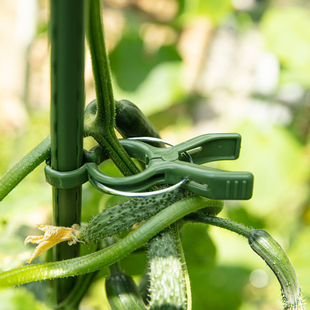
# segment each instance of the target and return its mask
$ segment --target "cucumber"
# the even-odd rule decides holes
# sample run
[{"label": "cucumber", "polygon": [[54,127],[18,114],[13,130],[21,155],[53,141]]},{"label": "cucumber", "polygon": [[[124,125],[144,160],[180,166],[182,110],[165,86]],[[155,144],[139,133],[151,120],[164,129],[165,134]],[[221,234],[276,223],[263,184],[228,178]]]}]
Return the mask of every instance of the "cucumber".
[{"label": "cucumber", "polygon": [[149,243],[149,249],[148,253],[149,263],[150,285],[149,291],[150,297],[150,303],[149,310],[186,310],[187,297],[185,276],[182,264],[177,248],[176,241],[174,237],[172,229],[168,228],[157,235]]},{"label": "cucumber", "polygon": [[[152,123],[142,112],[135,104],[127,100],[121,100],[119,101],[115,101],[115,127],[118,132],[125,138],[136,137],[140,137],[144,136],[151,137],[160,138],[160,135],[157,129]],[[85,109],[84,116],[84,132],[85,136],[89,135],[88,123],[91,123],[95,117],[97,112],[97,100],[95,99],[89,103]],[[163,143],[152,142],[151,144],[158,147],[164,147]]]},{"label": "cucumber", "polygon": [[170,205],[193,194],[181,188],[178,188],[171,192],[147,197],[136,198],[109,208],[104,210],[89,221],[85,228],[80,231],[79,238],[82,241],[86,243],[95,243],[102,239],[116,234],[131,227],[135,224],[147,219],[156,214]]},{"label": "cucumber", "polygon": [[[115,126],[118,132],[124,137],[140,137],[144,136],[151,137],[160,138],[160,135],[157,129],[152,123],[135,104],[128,100],[121,100],[119,101],[115,101],[116,114],[115,121]],[[164,147],[163,143],[152,142],[151,144],[158,147]]]},{"label": "cucumber", "polygon": [[[140,222],[149,218],[170,205],[188,196],[192,195],[192,193],[180,188],[168,193],[142,198],[136,198],[120,204],[116,206],[106,209],[92,219],[85,228],[80,233],[80,239],[87,243],[92,242],[97,242],[102,239],[116,234]],[[125,137],[142,136],[150,136],[159,138],[160,136],[156,128],[140,110],[131,102],[127,100],[115,101],[116,111],[116,127],[121,134]],[[94,100],[85,108],[85,120],[92,117],[96,114],[97,108],[96,100]],[[163,143],[157,143],[157,146],[163,146]],[[101,148],[98,148],[98,152],[100,153]]]},{"label": "cucumber", "polygon": [[277,278],[281,286],[282,300],[284,305],[284,309],[291,310],[301,310],[305,309],[303,299],[301,294],[301,290],[295,270],[290,260],[282,248],[266,231],[262,230],[253,230],[248,238],[248,241],[251,247],[267,264],[271,269]]},{"label": "cucumber", "polygon": [[106,289],[106,294],[112,310],[145,310],[146,308],[143,301],[138,289],[133,279],[128,275],[120,271],[116,271],[118,272],[112,273],[108,278],[107,276],[105,285]]}]

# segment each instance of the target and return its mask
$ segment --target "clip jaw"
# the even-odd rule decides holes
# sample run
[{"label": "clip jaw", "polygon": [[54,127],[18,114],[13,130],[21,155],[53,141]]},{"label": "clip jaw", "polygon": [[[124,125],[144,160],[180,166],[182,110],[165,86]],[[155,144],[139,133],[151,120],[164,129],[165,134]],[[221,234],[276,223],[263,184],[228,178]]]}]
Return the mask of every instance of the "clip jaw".
[{"label": "clip jaw", "polygon": [[182,152],[186,152],[190,155],[193,160],[195,164],[201,164],[214,161],[225,160],[233,160],[238,158],[239,156],[241,144],[241,136],[238,134],[205,134],[179,144],[174,147],[179,151],[180,156]]},{"label": "clip jaw", "polygon": [[[115,177],[109,176],[101,172],[98,167],[93,158],[82,167],[76,173],[79,179],[82,183],[88,179],[95,188],[102,191],[129,196],[149,196],[163,191],[140,193],[156,185],[169,184],[174,185],[168,189],[171,190],[180,186],[199,195],[214,199],[222,199],[226,200],[235,199],[249,199],[252,197],[253,185],[253,175],[248,172],[230,172],[203,166],[200,164],[221,160],[233,160],[239,157],[241,138],[240,134],[205,134],[168,148],[160,148],[152,146],[139,140],[153,141],[155,138],[145,138],[123,139],[120,142],[130,156],[144,162],[147,167],[142,172],[132,176],[124,177]],[[73,171],[69,177],[65,172],[55,174],[50,167],[46,166],[46,177],[49,183],[55,186],[67,187],[65,180],[72,178]],[[100,161],[105,159],[97,148],[94,152],[100,157]],[[167,144],[171,144],[161,140]]]}]

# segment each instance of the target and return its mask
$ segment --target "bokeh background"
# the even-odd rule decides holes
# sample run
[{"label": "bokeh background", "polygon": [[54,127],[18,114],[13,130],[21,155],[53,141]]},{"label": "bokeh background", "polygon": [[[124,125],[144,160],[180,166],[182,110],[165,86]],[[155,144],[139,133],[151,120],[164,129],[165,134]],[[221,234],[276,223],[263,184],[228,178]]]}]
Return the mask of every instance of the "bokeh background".
[{"label": "bokeh background", "polygon": [[[220,215],[252,227],[267,230],[284,248],[296,269],[305,297],[310,299],[310,197],[309,193],[310,143],[310,2],[305,0],[116,0],[105,0],[103,15],[107,42],[112,70],[115,99],[131,99],[156,125],[164,139],[178,143],[204,133],[239,132],[243,137],[241,155],[238,161],[215,163],[216,167],[230,170],[251,171],[255,177],[254,197],[248,201],[228,202]],[[1,175],[49,134],[49,107],[50,99],[48,21],[48,0],[0,0],[0,170]],[[282,309],[279,283],[267,266],[249,247],[246,240],[233,233],[212,227],[186,226],[182,233],[193,293],[193,309],[268,310]],[[23,246],[23,240],[29,234],[37,234],[36,223],[51,224],[51,189],[44,179],[42,164],[0,203],[0,270],[6,270],[25,264],[33,249],[31,245]],[[46,303],[50,290],[48,283],[36,283],[0,292],[0,305],[3,310],[50,309]],[[108,199],[85,184],[83,194],[83,220],[86,221],[104,207]],[[104,279],[98,279],[91,287],[81,306],[81,310],[94,310],[109,309],[104,295]],[[146,263],[144,255],[122,261],[123,268],[138,279]],[[85,73],[86,104],[95,98],[90,60],[87,53]],[[86,139],[85,148],[94,142]]]}]

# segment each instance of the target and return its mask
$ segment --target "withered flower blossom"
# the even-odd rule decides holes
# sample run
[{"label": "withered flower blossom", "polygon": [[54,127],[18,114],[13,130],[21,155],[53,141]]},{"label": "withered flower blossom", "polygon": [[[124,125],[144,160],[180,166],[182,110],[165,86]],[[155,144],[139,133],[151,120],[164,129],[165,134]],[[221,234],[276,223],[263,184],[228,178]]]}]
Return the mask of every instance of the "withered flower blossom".
[{"label": "withered flower blossom", "polygon": [[60,227],[49,225],[38,224],[38,229],[44,232],[44,235],[38,236],[28,236],[25,240],[24,244],[33,243],[37,243],[38,245],[35,250],[32,256],[26,261],[29,263],[34,259],[55,245],[59,243],[64,241],[68,241],[68,244],[71,245],[75,244],[79,241],[78,237],[80,229],[80,226],[77,224],[72,225],[72,227]]}]

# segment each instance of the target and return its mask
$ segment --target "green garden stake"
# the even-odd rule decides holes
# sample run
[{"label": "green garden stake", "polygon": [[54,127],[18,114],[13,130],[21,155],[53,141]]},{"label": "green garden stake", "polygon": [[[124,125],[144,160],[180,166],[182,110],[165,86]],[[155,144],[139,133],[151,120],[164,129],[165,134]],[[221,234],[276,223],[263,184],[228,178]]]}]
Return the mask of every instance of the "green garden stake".
[{"label": "green garden stake", "polygon": [[[83,122],[84,100],[84,55],[85,37],[84,24],[85,0],[50,0],[50,10],[51,14],[50,23],[51,58],[51,167],[57,171],[68,171],[76,169],[83,164]],[[53,187],[53,203],[54,225],[61,226],[69,226],[80,221],[81,197],[81,185],[69,188],[61,188]],[[63,301],[70,292],[75,282],[74,278],[55,280],[55,290],[57,298],[57,303]],[[69,247],[65,242],[56,246],[54,254],[54,260],[59,261],[71,258],[79,255],[79,247]]]}]

